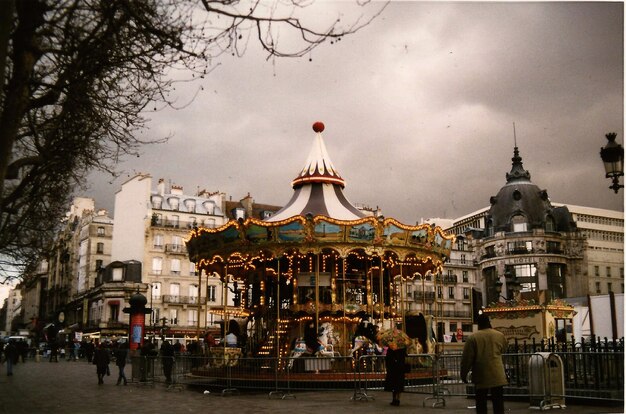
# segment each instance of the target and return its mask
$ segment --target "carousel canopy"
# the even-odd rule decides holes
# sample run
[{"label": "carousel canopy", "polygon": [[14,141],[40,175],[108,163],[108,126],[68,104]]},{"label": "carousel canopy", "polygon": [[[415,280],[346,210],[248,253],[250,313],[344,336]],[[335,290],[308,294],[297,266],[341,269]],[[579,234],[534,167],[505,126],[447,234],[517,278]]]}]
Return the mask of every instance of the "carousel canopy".
[{"label": "carousel canopy", "polygon": [[449,256],[454,236],[446,234],[441,228],[425,224],[413,226],[403,224],[392,218],[366,216],[349,203],[342,192],[345,183],[329,159],[321,134],[325,127],[320,121],[312,126],[317,135],[305,166],[293,181],[294,195],[287,205],[270,218],[263,221],[252,218],[238,221],[232,220],[218,228],[198,228],[193,230],[187,242],[190,260],[209,273],[215,271],[227,264],[231,273],[243,273],[253,270],[261,263],[281,257],[292,257],[313,253],[332,254],[345,258],[352,255],[374,257],[385,261],[392,274],[423,274],[440,272],[444,262]]},{"label": "carousel canopy", "polygon": [[313,216],[321,215],[339,220],[356,220],[366,216],[351,204],[343,193],[345,182],[334,166],[327,152],[322,135],[324,124],[320,122],[313,123],[313,129],[316,133],[314,141],[304,167],[298,175],[292,182],[294,193],[292,197],[285,207],[265,221],[270,222],[278,222],[294,216],[309,214]]}]

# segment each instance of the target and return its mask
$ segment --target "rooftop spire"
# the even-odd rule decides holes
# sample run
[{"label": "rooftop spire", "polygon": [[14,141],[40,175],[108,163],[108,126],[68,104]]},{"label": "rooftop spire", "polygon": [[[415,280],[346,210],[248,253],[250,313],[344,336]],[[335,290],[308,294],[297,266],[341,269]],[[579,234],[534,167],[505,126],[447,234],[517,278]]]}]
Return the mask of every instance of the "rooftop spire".
[{"label": "rooftop spire", "polygon": [[512,167],[510,172],[506,174],[507,183],[523,181],[530,181],[530,173],[524,169],[521,156],[519,154],[518,146],[514,146],[514,155],[512,159]]}]

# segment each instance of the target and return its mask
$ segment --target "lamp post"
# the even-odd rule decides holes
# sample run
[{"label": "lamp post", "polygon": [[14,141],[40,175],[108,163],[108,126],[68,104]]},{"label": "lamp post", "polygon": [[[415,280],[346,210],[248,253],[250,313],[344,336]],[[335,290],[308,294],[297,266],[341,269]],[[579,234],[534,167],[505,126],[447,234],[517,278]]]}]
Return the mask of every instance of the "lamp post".
[{"label": "lamp post", "polygon": [[495,283],[495,289],[499,297],[498,299],[504,299],[505,302],[509,304],[515,301],[517,301],[517,297],[521,289],[521,284],[517,280],[516,276],[510,270],[506,270],[504,276],[506,284],[506,296],[502,295],[503,282],[498,279]]},{"label": "lamp post", "polygon": [[618,193],[619,189],[625,187],[619,183],[619,177],[624,176],[623,165],[624,151],[623,147],[615,142],[617,134],[613,132],[606,135],[608,142],[605,147],[601,148],[600,155],[604,165],[606,173],[605,177],[612,179],[612,185],[608,187],[614,190],[615,193]]}]

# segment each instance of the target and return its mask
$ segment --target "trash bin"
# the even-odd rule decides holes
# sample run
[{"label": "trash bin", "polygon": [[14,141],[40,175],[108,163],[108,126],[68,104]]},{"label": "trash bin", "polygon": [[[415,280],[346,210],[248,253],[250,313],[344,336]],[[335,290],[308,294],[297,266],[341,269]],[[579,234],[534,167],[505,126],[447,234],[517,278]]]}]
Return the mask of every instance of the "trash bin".
[{"label": "trash bin", "polygon": [[529,363],[529,384],[530,406],[532,408],[544,409],[557,408],[565,408],[565,389],[563,364],[561,358],[556,354],[548,352],[538,352],[530,356]]}]

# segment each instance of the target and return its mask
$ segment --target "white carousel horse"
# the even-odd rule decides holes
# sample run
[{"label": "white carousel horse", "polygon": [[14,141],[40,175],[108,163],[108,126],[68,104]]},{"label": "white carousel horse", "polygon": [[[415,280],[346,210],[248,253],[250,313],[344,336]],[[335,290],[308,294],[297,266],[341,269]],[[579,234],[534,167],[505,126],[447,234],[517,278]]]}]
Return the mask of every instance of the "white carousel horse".
[{"label": "white carousel horse", "polygon": [[[294,359],[306,354],[317,357],[331,357],[335,356],[333,345],[337,340],[337,335],[334,334],[334,330],[332,324],[326,321],[325,323],[321,324],[317,336],[315,346],[307,346],[307,342],[306,339],[301,337],[296,339],[294,349],[291,351],[289,359],[288,368],[292,368]],[[309,344],[313,342],[309,340]]]},{"label": "white carousel horse", "polygon": [[379,328],[368,319],[361,322],[357,328],[352,349],[348,352],[351,357],[358,350],[362,349],[369,351],[381,353],[383,348],[376,343],[376,335]]}]

